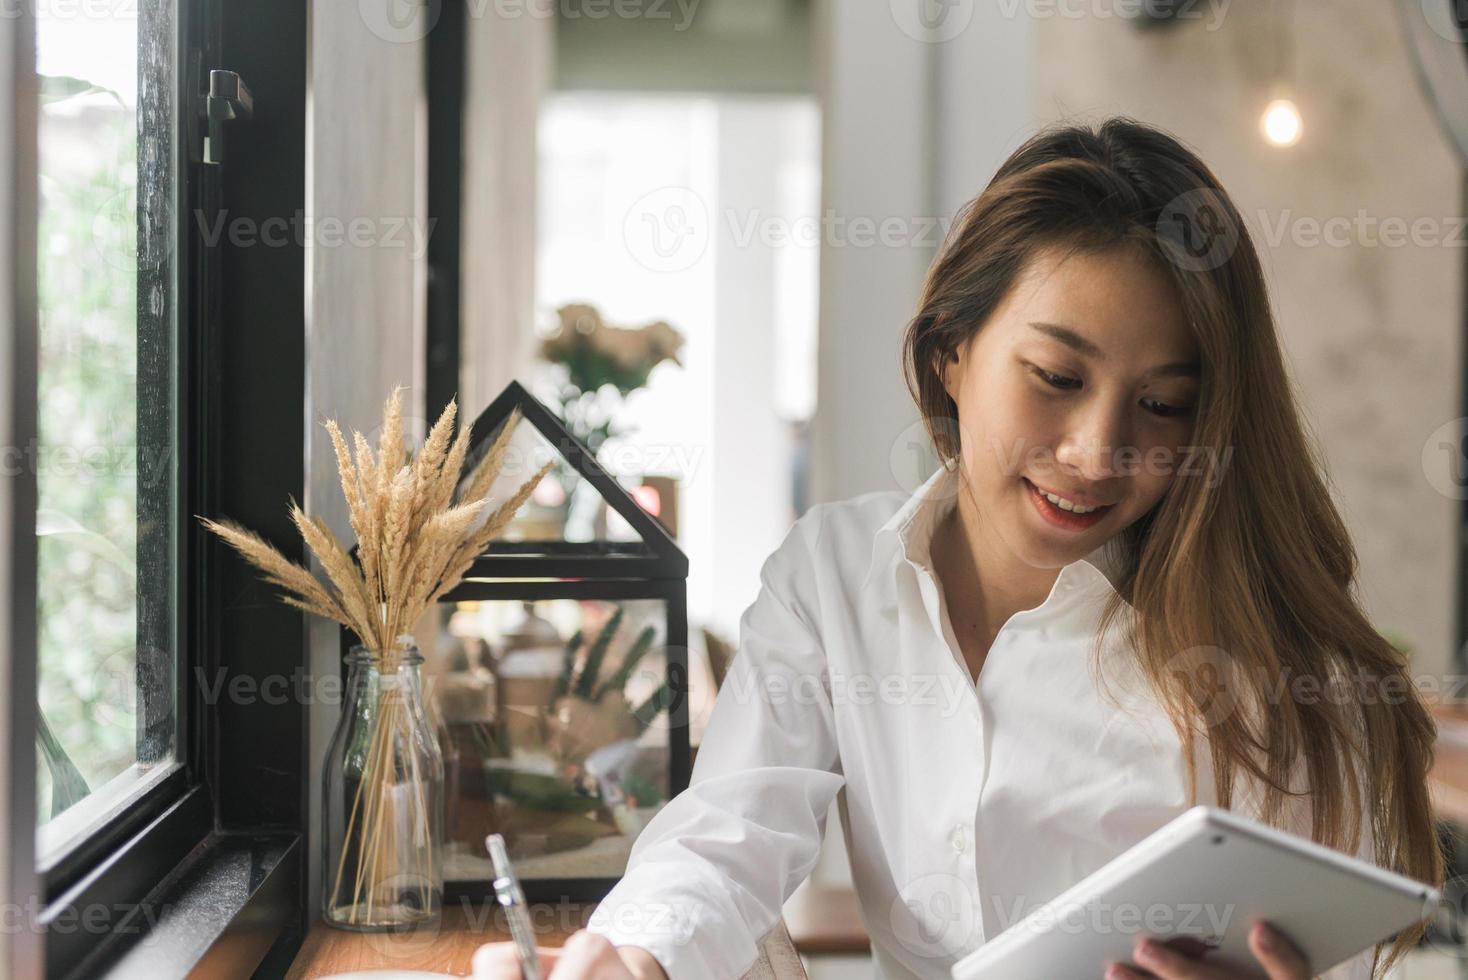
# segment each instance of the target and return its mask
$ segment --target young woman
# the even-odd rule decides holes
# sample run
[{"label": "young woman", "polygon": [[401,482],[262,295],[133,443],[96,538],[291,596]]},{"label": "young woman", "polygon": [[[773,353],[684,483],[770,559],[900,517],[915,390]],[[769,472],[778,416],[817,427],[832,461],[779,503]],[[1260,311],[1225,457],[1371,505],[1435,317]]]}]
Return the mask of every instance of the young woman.
[{"label": "young woman", "polygon": [[[1373,629],[1355,597],[1356,557],[1293,396],[1256,253],[1235,208],[1207,166],[1171,137],[1128,119],[1111,119],[1097,129],[1057,126],[1028,140],[961,214],[931,269],[906,337],[904,370],[942,465],[916,494],[876,493],[811,509],[763,566],[761,593],[742,619],[739,653],[719,694],[688,789],[669,803],[637,838],[625,877],[561,951],[545,951],[551,980],[718,980],[742,975],[790,894],[815,864],[831,801],[837,800],[878,976],[946,978],[955,961],[1198,801],[1231,808],[1429,883],[1444,875],[1425,788],[1436,730],[1399,653]],[[1096,963],[1097,977],[1220,978],[1237,975],[1153,943],[1132,923],[1137,941],[1130,964]],[[1258,922],[1249,933],[1258,968],[1275,980],[1316,976],[1285,936]],[[1329,971],[1329,978],[1377,978],[1419,939],[1420,929]],[[493,943],[476,954],[476,977],[518,977],[509,946]]]}]

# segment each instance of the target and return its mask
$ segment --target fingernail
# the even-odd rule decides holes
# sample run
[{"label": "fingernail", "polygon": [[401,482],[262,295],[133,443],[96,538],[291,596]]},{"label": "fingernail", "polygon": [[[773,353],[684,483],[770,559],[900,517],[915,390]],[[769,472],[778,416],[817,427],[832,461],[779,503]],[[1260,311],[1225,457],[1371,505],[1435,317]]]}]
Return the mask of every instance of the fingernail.
[{"label": "fingernail", "polygon": [[1147,961],[1154,961],[1156,958],[1156,948],[1154,943],[1149,939],[1140,942],[1136,947],[1136,954],[1138,958]]},{"label": "fingernail", "polygon": [[1264,923],[1260,923],[1257,930],[1257,935],[1260,946],[1267,950],[1275,950],[1277,947],[1277,938],[1276,934],[1271,927]]}]

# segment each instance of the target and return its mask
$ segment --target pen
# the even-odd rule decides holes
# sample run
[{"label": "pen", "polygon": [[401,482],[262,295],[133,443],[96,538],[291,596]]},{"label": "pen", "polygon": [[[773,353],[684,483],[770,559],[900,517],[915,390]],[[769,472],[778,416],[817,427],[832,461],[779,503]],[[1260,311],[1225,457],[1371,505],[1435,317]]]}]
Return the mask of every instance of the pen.
[{"label": "pen", "polygon": [[493,865],[495,877],[493,883],[496,898],[505,911],[512,939],[516,947],[521,966],[522,980],[542,980],[542,973],[534,939],[533,929],[524,894],[509,858],[502,835],[496,833],[486,836],[486,845]]}]

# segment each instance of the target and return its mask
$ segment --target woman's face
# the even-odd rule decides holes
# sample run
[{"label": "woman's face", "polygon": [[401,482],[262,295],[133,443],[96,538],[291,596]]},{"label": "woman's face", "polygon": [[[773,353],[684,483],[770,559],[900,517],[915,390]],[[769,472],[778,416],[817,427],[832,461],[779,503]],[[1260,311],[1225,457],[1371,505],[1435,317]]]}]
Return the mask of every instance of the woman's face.
[{"label": "woman's face", "polygon": [[[1089,255],[1046,249],[1038,252],[994,314],[943,368],[943,383],[957,406],[963,469],[981,518],[1022,562],[1037,568],[1057,568],[1087,554],[1145,514],[1164,496],[1182,464],[1193,431],[1198,393],[1198,349],[1171,285],[1143,253],[1129,248]],[[1085,515],[1044,500],[1040,489],[1099,510]]]}]

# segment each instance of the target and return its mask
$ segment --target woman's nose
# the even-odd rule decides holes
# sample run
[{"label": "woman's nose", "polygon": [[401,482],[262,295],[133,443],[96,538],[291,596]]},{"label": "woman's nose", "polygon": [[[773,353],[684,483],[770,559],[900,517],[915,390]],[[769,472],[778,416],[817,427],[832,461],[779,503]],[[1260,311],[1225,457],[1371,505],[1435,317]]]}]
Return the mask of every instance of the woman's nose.
[{"label": "woman's nose", "polygon": [[1056,450],[1057,462],[1068,471],[1087,481],[1099,481],[1126,474],[1129,460],[1136,454],[1136,449],[1129,444],[1130,434],[1123,412],[1112,406],[1103,405],[1099,402],[1078,413]]}]

